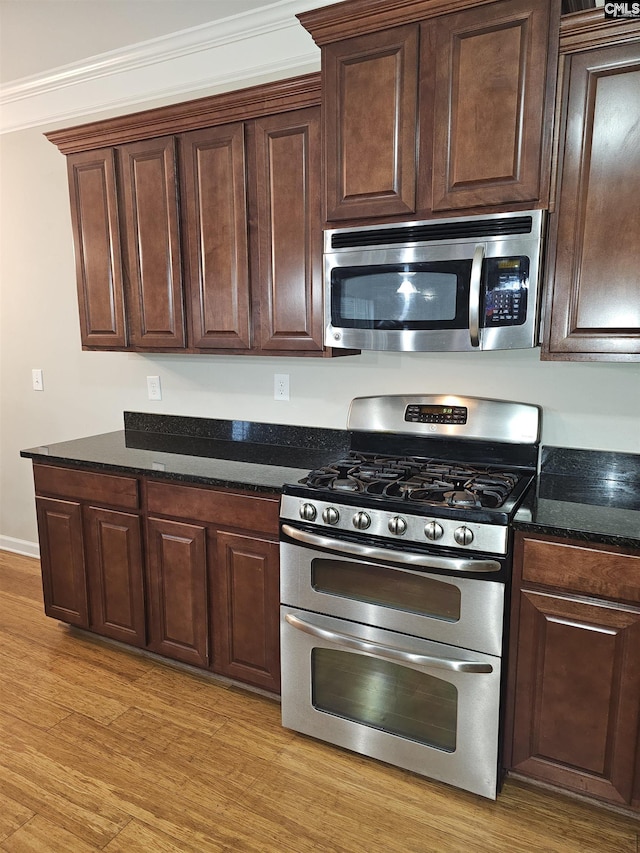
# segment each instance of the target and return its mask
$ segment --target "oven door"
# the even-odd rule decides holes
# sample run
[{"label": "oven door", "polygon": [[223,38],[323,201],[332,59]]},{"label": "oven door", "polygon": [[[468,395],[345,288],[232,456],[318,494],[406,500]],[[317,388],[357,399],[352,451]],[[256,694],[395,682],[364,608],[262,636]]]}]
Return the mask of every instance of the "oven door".
[{"label": "oven door", "polygon": [[[469,556],[462,559],[389,550],[384,552],[385,561],[370,558],[374,550],[361,545],[362,558],[340,554],[341,541],[334,540],[335,552],[280,539],[281,602],[288,605],[499,656],[502,648],[505,584],[490,578],[501,569],[501,562]],[[328,538],[292,528],[292,534],[303,536],[307,542],[326,542]],[[491,568],[483,580],[461,576],[461,571],[477,572]],[[429,572],[430,563],[439,573]],[[285,532],[291,526],[283,525]]]},{"label": "oven door", "polygon": [[495,800],[497,789],[501,658],[283,606],[281,612],[282,682],[282,720],[283,726]]}]

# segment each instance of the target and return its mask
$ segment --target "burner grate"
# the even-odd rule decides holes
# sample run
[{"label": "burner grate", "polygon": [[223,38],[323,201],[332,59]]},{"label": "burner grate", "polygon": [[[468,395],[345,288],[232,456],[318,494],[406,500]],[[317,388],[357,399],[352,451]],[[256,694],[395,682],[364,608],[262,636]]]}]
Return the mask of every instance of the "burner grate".
[{"label": "burner grate", "polygon": [[392,457],[373,454],[354,453],[348,457],[312,472],[300,482],[312,489],[362,493],[415,503],[424,503],[463,508],[500,508],[514,490],[519,478],[517,474],[490,468],[470,466],[417,457]]}]

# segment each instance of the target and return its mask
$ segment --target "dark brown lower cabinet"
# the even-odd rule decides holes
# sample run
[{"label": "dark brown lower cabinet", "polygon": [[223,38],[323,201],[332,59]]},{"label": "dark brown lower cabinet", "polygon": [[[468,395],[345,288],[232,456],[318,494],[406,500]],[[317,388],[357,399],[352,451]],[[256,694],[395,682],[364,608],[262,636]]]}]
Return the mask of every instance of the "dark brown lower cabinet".
[{"label": "dark brown lower cabinet", "polygon": [[206,529],[202,526],[153,518],[147,520],[148,540],[148,562],[150,607],[149,646],[153,651],[196,666],[207,667],[209,660],[207,633],[207,566]]},{"label": "dark brown lower cabinet", "polygon": [[49,616],[96,633],[276,693],[280,690],[279,636],[279,564],[278,523],[279,497],[92,472],[80,469],[34,463],[34,474],[45,609]]},{"label": "dark brown lower cabinet", "polygon": [[114,639],[140,647],[146,643],[141,519],[139,515],[91,506],[85,508],[84,525],[86,544],[86,567],[89,590],[91,630]]},{"label": "dark brown lower cabinet", "polygon": [[277,542],[248,534],[218,531],[213,603],[213,660],[216,671],[231,678],[248,682],[272,691],[279,691],[279,554]]},{"label": "dark brown lower cabinet", "polygon": [[46,615],[80,627],[89,627],[87,587],[83,547],[82,512],[80,502],[37,497],[36,502],[41,558],[44,603]]},{"label": "dark brown lower cabinet", "polygon": [[147,480],[146,492],[149,591],[150,595],[150,648],[158,653],[208,669],[218,674],[274,692],[280,690],[279,639],[279,595],[278,496],[241,493],[234,491]]},{"label": "dark brown lower cabinet", "polygon": [[33,468],[35,487],[45,612],[54,618],[136,646],[144,646],[146,642],[143,575],[142,520],[136,511],[139,505],[138,481],[134,478],[35,463]]},{"label": "dark brown lower cabinet", "polygon": [[[627,599],[639,596],[640,555],[602,546],[586,547],[584,543],[525,536],[517,538],[513,616],[514,635],[512,648],[511,697],[513,703],[512,740],[507,745],[511,771],[622,806],[638,805],[637,763],[640,757],[640,606]],[[617,586],[620,601],[595,597],[595,593],[614,597]],[[549,585],[555,576],[557,589]]]}]

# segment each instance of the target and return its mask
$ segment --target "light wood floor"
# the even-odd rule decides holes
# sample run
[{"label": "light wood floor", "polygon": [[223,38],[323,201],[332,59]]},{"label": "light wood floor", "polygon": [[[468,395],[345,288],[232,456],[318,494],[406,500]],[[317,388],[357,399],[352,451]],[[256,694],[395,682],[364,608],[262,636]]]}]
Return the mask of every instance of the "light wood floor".
[{"label": "light wood floor", "polygon": [[38,561],[0,551],[0,850],[15,853],[89,853],[170,853],[258,851],[265,853],[433,853],[638,853],[638,821],[508,780],[496,803],[456,790],[284,730],[280,725],[277,702],[94,640],[58,624],[43,615]]}]

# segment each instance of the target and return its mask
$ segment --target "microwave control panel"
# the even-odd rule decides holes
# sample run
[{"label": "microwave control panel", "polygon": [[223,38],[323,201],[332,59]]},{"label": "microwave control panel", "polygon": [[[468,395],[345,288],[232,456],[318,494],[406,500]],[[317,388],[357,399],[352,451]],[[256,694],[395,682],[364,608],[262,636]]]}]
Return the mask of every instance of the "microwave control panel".
[{"label": "microwave control panel", "polygon": [[529,259],[524,256],[492,258],[485,259],[484,328],[521,325],[525,323],[527,315],[527,303],[529,276]]}]

